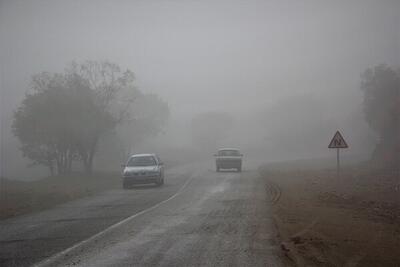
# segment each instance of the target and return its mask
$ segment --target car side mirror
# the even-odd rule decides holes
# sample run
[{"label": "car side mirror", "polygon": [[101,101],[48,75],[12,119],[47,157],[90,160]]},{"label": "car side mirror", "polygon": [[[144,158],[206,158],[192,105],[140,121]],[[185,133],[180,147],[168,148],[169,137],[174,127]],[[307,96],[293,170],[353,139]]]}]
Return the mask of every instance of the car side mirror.
[{"label": "car side mirror", "polygon": [[217,157],[219,155],[215,154],[214,153],[214,157]]},{"label": "car side mirror", "polygon": [[163,166],[164,164],[164,162],[159,162],[159,165]]},{"label": "car side mirror", "polygon": [[125,168],[126,166],[126,164],[121,164],[121,168]]}]

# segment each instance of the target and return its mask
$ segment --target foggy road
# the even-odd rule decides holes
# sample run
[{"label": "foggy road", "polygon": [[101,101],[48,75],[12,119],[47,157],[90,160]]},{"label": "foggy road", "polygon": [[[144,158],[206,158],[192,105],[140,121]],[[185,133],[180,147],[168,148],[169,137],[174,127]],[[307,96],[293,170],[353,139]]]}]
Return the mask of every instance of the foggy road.
[{"label": "foggy road", "polygon": [[[365,267],[400,266],[400,72],[400,0],[322,1],[318,0],[298,1],[289,0],[249,1],[236,0],[172,1],[47,0],[33,1],[0,0],[0,266],[360,266]],[[139,185],[129,188],[134,184],[151,182],[159,185]],[[244,172],[218,171],[230,168],[240,170]]]},{"label": "foggy road", "polygon": [[263,181],[256,171],[245,171],[241,173],[229,172],[217,173],[210,168],[211,164],[199,164],[172,169],[166,174],[166,185],[160,188],[149,186],[140,187],[130,190],[116,190],[107,192],[98,196],[74,201],[40,213],[0,222],[1,264],[5,266],[23,265],[54,266],[76,265],[83,266],[125,266],[129,265],[154,266],[216,266],[280,266],[278,246],[270,212],[268,198]]}]

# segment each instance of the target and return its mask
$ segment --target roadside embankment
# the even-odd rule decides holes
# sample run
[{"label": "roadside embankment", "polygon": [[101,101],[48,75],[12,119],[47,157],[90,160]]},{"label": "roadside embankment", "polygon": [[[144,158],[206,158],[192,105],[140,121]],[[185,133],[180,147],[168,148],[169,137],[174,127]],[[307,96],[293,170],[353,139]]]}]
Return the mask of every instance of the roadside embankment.
[{"label": "roadside embankment", "polygon": [[272,165],[265,165],[260,168],[260,173],[267,181],[267,189],[270,194],[273,205],[274,218],[281,237],[281,248],[291,260],[299,266],[400,266],[400,175],[392,170],[373,170],[365,165],[350,166],[343,169],[340,179],[336,175],[335,170],[314,168],[306,169],[294,168],[280,164],[279,169]]},{"label": "roadside embankment", "polygon": [[121,187],[120,173],[96,173],[91,175],[77,174],[73,174],[65,176],[50,177],[34,181],[19,181],[2,179],[1,187],[0,208],[0,219],[3,219],[32,212],[43,210],[68,201],[92,195],[104,191]]},{"label": "roadside embankment", "polygon": [[[38,180],[28,181],[13,180],[4,178],[0,179],[0,220],[28,213],[44,210],[69,201],[97,194],[101,192],[117,188],[122,188],[121,172],[115,171],[97,171],[90,175],[82,173],[74,173],[67,175],[63,175],[43,178]],[[183,161],[174,157],[170,157],[165,162],[165,169],[168,170],[177,166],[181,165]]]}]

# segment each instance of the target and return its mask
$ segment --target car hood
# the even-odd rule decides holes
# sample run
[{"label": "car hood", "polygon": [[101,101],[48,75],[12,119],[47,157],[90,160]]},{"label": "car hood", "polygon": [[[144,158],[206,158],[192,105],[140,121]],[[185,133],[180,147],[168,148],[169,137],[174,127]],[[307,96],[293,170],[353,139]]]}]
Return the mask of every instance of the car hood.
[{"label": "car hood", "polygon": [[158,171],[158,166],[127,166],[129,167],[125,167],[124,172],[143,172],[154,171]]}]

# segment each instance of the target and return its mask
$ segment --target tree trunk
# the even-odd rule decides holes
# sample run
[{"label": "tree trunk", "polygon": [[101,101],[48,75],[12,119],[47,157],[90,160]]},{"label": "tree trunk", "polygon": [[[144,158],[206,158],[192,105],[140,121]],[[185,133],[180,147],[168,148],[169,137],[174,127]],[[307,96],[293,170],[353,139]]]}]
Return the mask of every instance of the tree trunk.
[{"label": "tree trunk", "polygon": [[90,174],[92,174],[93,170],[93,164],[94,154],[94,150],[92,150],[92,152],[91,150],[87,156],[86,160],[84,162],[85,173]]},{"label": "tree trunk", "polygon": [[93,169],[93,165],[91,161],[90,160],[86,160],[88,161],[86,162],[84,168],[85,166],[85,173],[90,175],[91,173],[92,175]]},{"label": "tree trunk", "polygon": [[72,164],[73,156],[73,152],[70,148],[67,153],[66,159],[65,170],[66,168],[66,173],[71,173],[72,171]]},{"label": "tree trunk", "polygon": [[48,168],[49,166],[50,175],[53,176],[54,176],[54,165],[52,161],[50,160],[49,159]]},{"label": "tree trunk", "polygon": [[87,174],[91,174],[92,172],[92,168],[90,160],[89,153],[85,151],[84,153],[81,153],[81,155],[83,166],[84,172]]},{"label": "tree trunk", "polygon": [[57,171],[57,175],[61,175],[62,173],[62,167],[61,156],[59,155],[58,154],[56,159]]},{"label": "tree trunk", "polygon": [[82,160],[84,171],[87,174],[92,174],[93,170],[93,164],[94,156],[95,154],[98,141],[98,137],[96,137],[91,143],[86,146],[87,145],[82,145],[78,147],[78,150]]},{"label": "tree trunk", "polygon": [[73,159],[72,161],[72,156],[70,156],[68,160],[68,168],[67,166],[68,170],[68,173],[71,173],[72,171],[72,165]]}]

